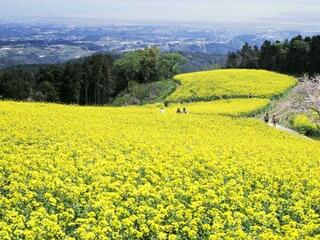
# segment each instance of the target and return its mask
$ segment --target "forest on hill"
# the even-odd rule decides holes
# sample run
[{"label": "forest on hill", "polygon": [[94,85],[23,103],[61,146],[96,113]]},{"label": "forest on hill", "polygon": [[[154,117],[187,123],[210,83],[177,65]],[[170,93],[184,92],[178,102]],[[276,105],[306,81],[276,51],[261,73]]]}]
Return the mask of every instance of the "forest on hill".
[{"label": "forest on hill", "polygon": [[77,60],[70,61],[64,64],[23,66],[6,69],[0,72],[0,94],[3,99],[26,100],[52,102],[57,102],[70,104],[93,105],[101,105],[110,104],[113,98],[133,82],[142,84],[171,78],[175,75],[180,72],[180,67],[185,61],[184,57],[178,53],[161,53],[159,49],[153,48],[145,49],[126,53],[120,56],[115,56],[108,54],[99,54]]},{"label": "forest on hill", "polygon": [[227,68],[243,68],[262,69],[291,74],[298,75],[306,74],[313,75],[320,73],[320,36],[306,37],[304,38],[299,35],[289,40],[283,42],[277,41],[273,42],[267,41],[264,42],[261,47],[255,46],[251,46],[248,44],[244,45],[241,50],[228,54]]}]

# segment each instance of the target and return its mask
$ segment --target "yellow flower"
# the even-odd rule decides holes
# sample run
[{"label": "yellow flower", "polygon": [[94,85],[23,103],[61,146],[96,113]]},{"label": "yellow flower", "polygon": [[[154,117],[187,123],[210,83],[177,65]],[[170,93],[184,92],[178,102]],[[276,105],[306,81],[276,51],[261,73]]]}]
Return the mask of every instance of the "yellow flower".
[{"label": "yellow flower", "polygon": [[[241,117],[266,107],[272,97],[282,93],[295,84],[294,78],[279,74],[262,71],[238,70],[223,70],[215,72],[208,72],[176,76],[182,85],[169,99],[173,101],[193,98],[207,100],[212,97],[232,97],[232,100],[192,103],[187,106],[190,114],[178,115],[174,112],[180,104],[172,104],[164,114],[160,115],[155,105],[117,108],[109,107],[84,107],[37,103],[0,102],[0,239],[199,239],[313,239],[319,230],[320,168],[319,162],[320,143],[270,128],[259,120]],[[255,98],[239,98],[251,93]]]}]

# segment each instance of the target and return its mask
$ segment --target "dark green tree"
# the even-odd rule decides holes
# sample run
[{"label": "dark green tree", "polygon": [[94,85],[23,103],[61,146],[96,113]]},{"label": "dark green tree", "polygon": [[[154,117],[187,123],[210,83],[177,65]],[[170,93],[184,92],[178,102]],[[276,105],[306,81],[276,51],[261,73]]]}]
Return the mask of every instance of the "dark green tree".
[{"label": "dark green tree", "polygon": [[161,74],[163,78],[168,79],[172,78],[179,73],[180,73],[181,69],[180,68],[185,62],[186,64],[186,60],[181,54],[177,53],[165,53],[160,55],[160,63],[159,63],[161,68],[160,70],[160,74]]},{"label": "dark green tree", "polygon": [[18,69],[20,70],[8,70],[6,71],[1,74],[0,85],[0,94],[3,98],[7,99],[24,100],[28,99],[31,95],[32,86],[31,82],[32,76],[28,72]]}]

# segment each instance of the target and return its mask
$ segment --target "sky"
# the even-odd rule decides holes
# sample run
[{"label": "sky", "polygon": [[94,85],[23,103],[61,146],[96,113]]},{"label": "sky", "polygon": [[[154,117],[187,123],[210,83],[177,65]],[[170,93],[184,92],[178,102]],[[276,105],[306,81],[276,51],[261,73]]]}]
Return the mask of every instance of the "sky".
[{"label": "sky", "polygon": [[311,24],[320,23],[320,0],[160,0],[158,1],[154,0],[0,0],[0,17],[53,17],[57,18],[62,17],[107,19],[115,21],[120,20],[127,21],[180,22],[253,22],[258,21],[300,24]]}]

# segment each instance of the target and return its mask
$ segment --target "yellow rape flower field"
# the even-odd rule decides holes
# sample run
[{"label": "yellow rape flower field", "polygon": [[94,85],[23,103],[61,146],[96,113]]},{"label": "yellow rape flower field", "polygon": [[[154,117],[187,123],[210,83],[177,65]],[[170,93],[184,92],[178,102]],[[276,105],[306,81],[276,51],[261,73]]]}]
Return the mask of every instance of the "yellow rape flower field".
[{"label": "yellow rape flower field", "polygon": [[[170,104],[170,106],[165,110],[173,114],[179,107],[182,111],[183,107],[185,107],[193,114],[215,114],[233,116],[246,116],[251,115],[264,109],[267,108],[271,101],[268,99],[250,98],[252,99],[234,99],[220,100],[208,102],[197,102],[186,104]],[[158,104],[159,105],[151,105],[152,107],[157,106],[162,106]]]},{"label": "yellow rape flower field", "polygon": [[[37,103],[0,102],[0,239],[320,239],[320,142],[270,128],[260,121],[239,116],[264,107],[270,103],[268,99],[253,98],[228,100],[206,103],[194,103],[187,105],[190,113],[181,115],[175,114],[176,104],[169,108],[161,115],[157,106],[133,107],[84,107]],[[283,84],[279,79],[280,90],[288,89],[292,83]]]},{"label": "yellow rape flower field", "polygon": [[292,87],[296,84],[296,80],[293,78],[285,75],[263,70],[227,69],[229,70],[218,70],[184,74],[178,75],[174,78],[182,85],[169,98],[170,101],[186,101],[190,99],[195,100],[210,100],[220,98],[246,97],[250,94],[254,97],[259,97],[270,98],[279,95]]}]

